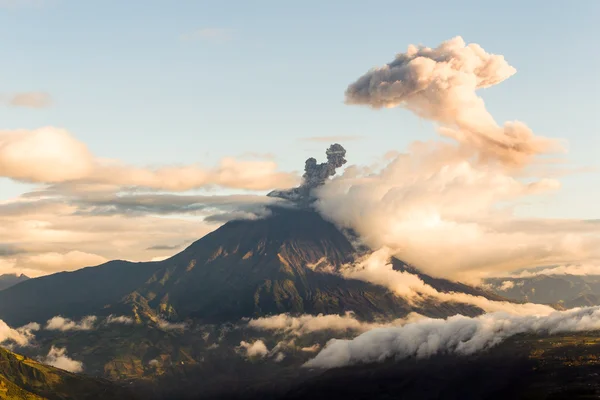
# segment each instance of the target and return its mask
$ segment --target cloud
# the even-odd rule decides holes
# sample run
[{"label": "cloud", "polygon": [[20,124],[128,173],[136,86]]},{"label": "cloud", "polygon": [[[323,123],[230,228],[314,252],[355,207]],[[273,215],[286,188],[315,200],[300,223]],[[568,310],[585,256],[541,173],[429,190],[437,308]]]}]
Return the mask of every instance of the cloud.
[{"label": "cloud", "polygon": [[8,104],[14,107],[39,108],[44,108],[48,107],[52,105],[52,99],[50,95],[46,93],[40,92],[25,92],[23,93],[18,93],[11,95]]},{"label": "cloud", "polygon": [[365,257],[355,264],[347,265],[342,268],[341,273],[345,278],[362,280],[386,287],[411,302],[416,303],[428,299],[432,299],[442,302],[453,302],[473,305],[487,312],[494,312],[501,311],[518,315],[546,315],[554,311],[551,307],[539,304],[528,303],[524,304],[518,304],[505,301],[493,301],[481,296],[477,296],[464,293],[452,292],[440,292],[431,286],[426,284],[416,275],[407,272],[394,270],[390,261],[390,253],[388,249],[383,248]]},{"label": "cloud", "polygon": [[384,167],[370,168],[349,165],[342,176],[334,178],[314,191],[318,199],[316,207],[323,216],[340,227],[353,229],[366,245],[374,249],[389,248],[395,256],[431,275],[475,283],[486,277],[504,274],[519,269],[551,264],[583,264],[600,260],[600,228],[584,221],[516,218],[515,210],[522,201],[531,201],[560,189],[560,183],[550,175],[540,175],[550,153],[561,149],[557,141],[534,135],[526,125],[517,121],[498,125],[487,109],[477,90],[499,84],[517,71],[500,55],[489,54],[476,44],[466,44],[459,36],[433,48],[411,46],[390,63],[370,71],[348,86],[345,102],[376,107],[402,107],[437,124],[442,135],[454,141],[412,142],[407,152],[383,158]]},{"label": "cloud", "polygon": [[8,244],[0,243],[0,257],[5,257],[12,256],[23,253],[23,250],[20,249],[12,245]]},{"label": "cloud", "polygon": [[233,38],[233,31],[229,29],[219,28],[203,28],[180,35],[180,39],[184,41],[201,41],[215,43],[221,43],[229,41]]},{"label": "cloud", "polygon": [[45,330],[56,331],[87,331],[92,330],[95,328],[94,326],[97,320],[97,316],[87,316],[82,319],[78,322],[72,320],[61,316],[56,316],[46,322]]},{"label": "cloud", "polygon": [[[201,222],[201,217],[184,217],[180,215],[161,217],[150,215],[152,211],[142,212],[143,206],[115,205],[119,212],[103,213],[110,202],[86,203],[79,202],[87,196],[81,194],[75,197],[67,196],[59,196],[35,198],[21,198],[0,203],[0,241],[4,242],[2,249],[4,254],[0,255],[0,274],[7,273],[25,274],[33,278],[50,273],[101,264],[106,260],[115,259],[143,261],[148,259],[148,248],[159,242],[166,243],[182,243],[194,238],[200,238],[220,225]],[[156,257],[172,255],[173,250],[155,250],[152,255]],[[166,205],[169,201],[176,202],[176,198],[161,198],[156,200]],[[217,205],[206,210],[206,213],[215,212]],[[155,209],[160,209],[163,205],[155,205]]]},{"label": "cloud", "polygon": [[115,316],[111,314],[106,319],[106,323],[109,324],[119,324],[130,325],[134,323],[135,322],[133,318],[126,316]]},{"label": "cloud", "polygon": [[0,320],[0,344],[5,344],[6,342],[13,343],[19,346],[25,346],[29,345],[34,338],[33,332],[38,331],[40,328],[39,324],[33,323],[28,324],[20,328],[14,329],[10,327],[2,320]]},{"label": "cloud", "polygon": [[466,44],[460,36],[442,43],[436,48],[409,46],[407,52],[398,54],[394,60],[384,66],[370,70],[347,88],[346,103],[364,105],[376,108],[404,107],[421,117],[441,123],[440,133],[477,150],[480,157],[495,159],[507,164],[522,165],[536,155],[560,148],[553,140],[535,136],[527,126],[520,122],[508,122],[500,127],[486,109],[483,99],[476,94],[476,90],[493,86],[512,76],[517,70],[506,62],[503,56],[486,53],[478,44]]},{"label": "cloud", "polygon": [[542,316],[518,316],[505,313],[491,313],[472,318],[459,315],[443,319],[435,319],[425,318],[400,327],[388,327],[371,330],[351,340],[331,340],[317,356],[304,365],[309,368],[333,368],[362,363],[381,362],[389,358],[402,359],[410,357],[425,358],[438,354],[451,353],[467,355],[493,347],[510,337],[521,333],[544,334],[553,334],[594,330],[600,329],[600,307],[592,307],[557,312]]},{"label": "cloud", "polygon": [[510,289],[514,288],[515,284],[514,282],[510,281],[503,281],[499,287],[498,288],[499,290],[504,291],[510,290]]},{"label": "cloud", "polygon": [[352,135],[348,135],[346,136],[319,136],[301,138],[298,140],[311,142],[328,143],[343,142],[364,139],[364,136]]},{"label": "cloud", "polygon": [[48,273],[63,271],[70,271],[89,266],[94,266],[105,263],[107,259],[101,256],[75,250],[64,253],[51,252],[29,255],[23,255],[15,259],[12,268],[19,270],[31,270],[42,271]]},{"label": "cloud", "polygon": [[314,345],[301,348],[301,351],[306,352],[316,352],[320,349],[320,345],[318,344],[314,344]]},{"label": "cloud", "polygon": [[173,323],[163,319],[159,318],[157,321],[157,327],[162,330],[165,331],[181,331],[185,330],[187,326],[186,323]]},{"label": "cloud", "polygon": [[[388,323],[372,323],[359,321],[352,315],[354,314],[349,312],[342,316],[335,314],[326,315],[320,314],[316,316],[306,314],[298,317],[294,317],[288,314],[281,314],[274,316],[264,317],[252,319],[248,322],[248,326],[253,329],[269,331],[278,331],[296,336],[303,336],[311,333],[323,331],[354,332],[363,332],[378,327],[391,325]],[[394,320],[391,324],[398,325],[419,318],[418,314],[412,313],[407,318]]]},{"label": "cloud", "polygon": [[542,275],[563,275],[586,276],[600,275],[600,265],[582,264],[578,265],[563,265],[544,268],[538,268],[534,270],[528,270],[515,274],[508,275],[507,277],[514,278],[530,278]]},{"label": "cloud", "polygon": [[217,167],[207,169],[197,165],[175,166],[155,168],[143,168],[127,165],[118,161],[95,157],[84,144],[76,139],[66,130],[49,127],[31,130],[0,131],[0,175],[14,180],[37,183],[68,183],[110,185],[118,187],[135,187],[155,190],[184,191],[206,187],[217,186],[234,189],[263,190],[281,187],[288,187],[298,182],[298,178],[292,174],[277,171],[277,165],[272,161],[240,161],[230,157],[223,158]]},{"label": "cloud", "polygon": [[257,340],[251,343],[245,341],[241,341],[239,347],[238,345],[238,350],[242,350],[248,358],[252,358],[256,357],[259,358],[263,358],[269,354],[269,351],[265,344],[262,340]]},{"label": "cloud", "polygon": [[68,357],[66,349],[52,346],[48,354],[45,358],[40,359],[40,362],[67,371],[75,373],[79,373],[83,371],[83,363],[79,361],[76,361]]},{"label": "cloud", "polygon": [[407,153],[399,155],[379,171],[353,166],[348,167],[342,176],[333,179],[314,191],[317,197],[316,208],[325,217],[340,227],[352,229],[359,234],[365,244],[374,249],[389,247],[397,257],[431,275],[475,283],[482,278],[534,266],[562,263],[580,263],[600,259],[600,229],[597,225],[575,220],[541,220],[514,217],[514,202],[534,198],[559,189],[559,182],[548,178],[526,179],[501,165],[475,160],[461,148],[449,143],[429,143],[413,143]]}]

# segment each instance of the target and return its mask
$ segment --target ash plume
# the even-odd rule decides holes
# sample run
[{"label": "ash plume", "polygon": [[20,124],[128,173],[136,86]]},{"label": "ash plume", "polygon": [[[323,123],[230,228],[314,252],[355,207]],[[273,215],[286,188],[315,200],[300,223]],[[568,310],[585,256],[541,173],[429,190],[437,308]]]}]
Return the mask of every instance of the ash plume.
[{"label": "ash plume", "polygon": [[345,159],[346,151],[342,145],[335,143],[326,150],[327,162],[317,163],[316,159],[312,157],[306,160],[302,183],[299,187],[288,190],[278,191],[273,191],[268,194],[269,197],[277,197],[289,200],[301,204],[306,204],[315,199],[312,195],[312,190],[325,184],[328,179],[336,174],[336,170],[346,164],[347,160]]}]

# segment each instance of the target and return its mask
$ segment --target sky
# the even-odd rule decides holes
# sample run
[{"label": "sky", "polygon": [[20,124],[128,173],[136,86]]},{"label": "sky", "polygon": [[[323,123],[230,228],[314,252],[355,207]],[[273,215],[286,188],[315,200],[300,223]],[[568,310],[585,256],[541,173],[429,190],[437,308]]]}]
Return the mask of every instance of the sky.
[{"label": "sky", "polygon": [[[564,1],[445,2],[353,1],[136,1],[0,0],[0,31],[4,61],[0,65],[0,130],[18,134],[49,126],[51,141],[60,153],[62,146],[75,146],[79,155],[58,168],[80,176],[91,153],[98,159],[119,160],[120,166],[102,173],[129,179],[94,182],[122,187],[141,185],[165,193],[185,195],[223,195],[261,193],[281,185],[293,186],[308,156],[321,160],[330,141],[339,141],[347,150],[348,165],[372,165],[390,151],[404,152],[413,141],[438,138],[433,123],[400,108],[376,110],[343,104],[346,87],[368,69],[388,62],[411,43],[433,47],[458,35],[506,58],[518,72],[500,85],[478,91],[496,121],[523,120],[535,133],[567,143],[560,191],[520,205],[514,212],[524,218],[600,219],[599,127],[600,56],[598,51],[600,3],[594,0]],[[51,169],[41,163],[35,183],[18,165],[0,179],[0,219],[5,219],[4,229],[0,228],[0,272],[23,272],[35,275],[84,266],[115,258],[140,260],[164,258],[219,225],[202,223],[189,209],[169,212],[129,207],[126,212],[98,212],[97,187],[55,188],[61,195],[42,204],[26,200],[32,210],[14,212],[14,208],[25,203],[22,196],[52,184]],[[148,176],[146,170],[159,167],[197,166],[210,170],[228,157],[250,163],[208,176],[205,184],[166,185],[198,171],[170,170],[159,176]],[[21,149],[29,165],[36,164],[39,154]],[[103,211],[115,206],[103,191]],[[0,151],[0,172],[4,161]]]}]

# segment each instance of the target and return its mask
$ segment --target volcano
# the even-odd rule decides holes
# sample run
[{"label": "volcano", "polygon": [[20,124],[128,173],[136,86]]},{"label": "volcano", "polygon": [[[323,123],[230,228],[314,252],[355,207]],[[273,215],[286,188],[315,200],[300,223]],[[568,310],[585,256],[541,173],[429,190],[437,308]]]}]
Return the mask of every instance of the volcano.
[{"label": "volcano", "polygon": [[[380,286],[323,271],[324,266],[334,270],[356,258],[357,251],[347,236],[313,210],[272,207],[270,216],[264,219],[231,221],[192,244],[182,252],[160,262],[142,262],[112,261],[99,266],[32,279],[0,292],[0,318],[12,325],[18,326],[32,321],[43,322],[57,315],[73,318],[89,315],[120,314],[134,314],[138,319],[148,315],[159,315],[170,320],[195,319],[205,321],[221,321],[289,312],[293,314],[341,314],[351,310],[361,319],[369,320],[380,317],[400,317],[414,311],[427,316],[438,317],[456,314],[475,315],[481,312],[477,307],[456,303],[425,302],[415,305]],[[468,286],[419,274],[424,281],[440,291],[464,292],[499,299],[493,295]],[[411,268],[394,259],[396,269]]]}]

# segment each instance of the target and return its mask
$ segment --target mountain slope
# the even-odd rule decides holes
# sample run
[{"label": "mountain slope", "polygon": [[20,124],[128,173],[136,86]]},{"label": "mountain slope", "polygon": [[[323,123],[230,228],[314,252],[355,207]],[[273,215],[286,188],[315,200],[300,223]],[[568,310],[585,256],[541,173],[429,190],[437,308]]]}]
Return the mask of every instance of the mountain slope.
[{"label": "mountain slope", "polygon": [[5,275],[0,275],[0,291],[1,291],[15,285],[26,280],[31,279],[25,275],[21,274],[22,275],[10,274],[3,274]]},{"label": "mountain slope", "polygon": [[133,399],[134,397],[126,390],[117,385],[105,380],[87,377],[70,373],[53,367],[41,364],[35,361],[0,348],[0,398],[10,400],[24,399],[31,400],[56,399],[67,400],[74,400],[78,399],[85,400],[114,398],[115,399]]}]

